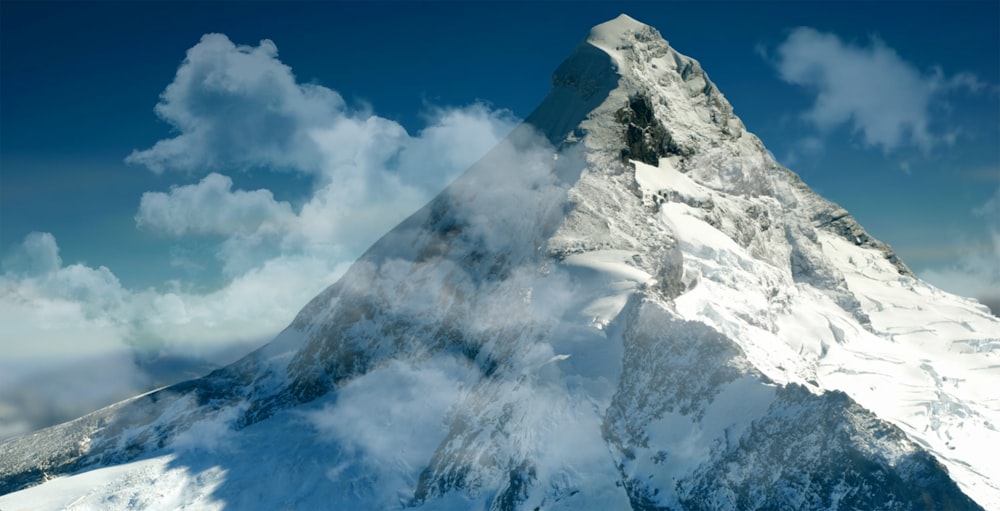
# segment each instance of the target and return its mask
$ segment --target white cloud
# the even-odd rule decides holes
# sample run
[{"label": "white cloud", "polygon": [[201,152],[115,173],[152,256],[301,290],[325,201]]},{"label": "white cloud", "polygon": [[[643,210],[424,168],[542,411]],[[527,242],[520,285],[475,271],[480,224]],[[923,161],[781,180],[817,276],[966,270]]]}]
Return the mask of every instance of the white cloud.
[{"label": "white cloud", "polygon": [[217,414],[194,422],[190,427],[171,438],[170,445],[175,451],[192,453],[196,454],[215,453],[231,448],[233,444],[233,426],[242,413],[246,411],[245,406],[232,406],[222,410]]},{"label": "white cloud", "polygon": [[2,297],[19,306],[28,306],[38,300],[49,300],[54,306],[31,308],[41,314],[51,312],[58,315],[47,318],[41,317],[43,326],[58,325],[66,321],[64,313],[71,315],[78,314],[88,319],[101,317],[103,311],[123,302],[123,289],[117,279],[107,267],[92,268],[79,264],[63,266],[55,239],[50,233],[32,232],[4,261],[4,272],[0,277],[0,288],[3,292]]},{"label": "white cloud", "polygon": [[123,341],[127,329],[119,313],[125,304],[126,294],[113,274],[106,267],[92,268],[77,264],[63,267],[54,237],[47,233],[31,233],[4,263],[5,272],[0,277],[0,353],[0,435],[10,435],[69,419],[143,390],[149,383],[135,365],[133,352]]},{"label": "white cloud", "polygon": [[[81,264],[50,266],[32,273],[6,272],[0,276],[0,375],[0,412],[0,429],[11,434],[69,419],[148,389],[152,380],[139,360],[175,358],[206,366],[230,361],[234,352],[246,352],[266,341],[287,325],[302,306],[345,271],[347,263],[306,256],[277,257],[231,280],[225,287],[210,293],[199,293],[179,288],[168,290],[131,290],[123,287],[107,267],[92,268]],[[31,233],[15,251],[32,253],[42,261],[58,261],[58,247],[50,233]]]},{"label": "white cloud", "polygon": [[[420,183],[429,188],[439,189],[496,145],[519,122],[508,111],[492,109],[480,102],[463,108],[433,108],[427,118],[428,126],[401,151],[398,173],[404,181]],[[444,171],[428,168],[429,161],[442,166]]]},{"label": "white cloud", "polygon": [[[153,148],[132,154],[127,161],[148,166],[151,170],[177,169],[189,171],[224,168],[236,171],[248,166],[297,171],[313,177],[312,195],[296,210],[266,190],[233,190],[232,178],[216,173],[208,174],[200,183],[144,194],[135,220],[140,227],[177,237],[195,234],[221,236],[216,254],[227,277],[238,277],[276,258],[295,256],[326,259],[340,263],[353,259],[382,234],[418,208],[507,134],[518,121],[508,112],[477,103],[463,108],[433,108],[427,115],[427,127],[412,136],[399,123],[364,112],[348,112],[336,92],[317,85],[297,84],[290,68],[279,62],[274,44],[266,41],[256,48],[237,46],[220,34],[207,35],[192,50],[163,94],[157,111],[179,129],[182,135],[158,142]],[[278,127],[243,132],[243,126],[256,124]],[[271,112],[281,120],[253,118],[261,111]]]},{"label": "white cloud", "polygon": [[989,305],[995,314],[1000,315],[1000,187],[991,198],[972,211],[974,215],[984,218],[986,222],[987,237],[983,242],[978,244],[978,249],[969,250],[956,261],[946,266],[928,269],[920,274],[921,278],[944,290],[961,295],[975,298]]},{"label": "white cloud", "polygon": [[[182,282],[166,283],[159,289],[125,289],[109,268],[62,264],[55,238],[49,233],[33,233],[5,259],[0,281],[0,393],[0,410],[14,410],[8,417],[0,416],[0,429],[6,431],[43,424],[42,416],[69,419],[82,407],[104,406],[111,395],[125,397],[150,382],[138,360],[172,357],[227,363],[235,350],[248,350],[279,333],[307,301],[334,282],[366,247],[441,190],[443,186],[494,146],[518,122],[509,112],[478,104],[460,108],[434,108],[427,114],[427,127],[413,135],[396,122],[363,112],[348,112],[339,94],[322,86],[297,83],[290,69],[278,60],[275,44],[264,40],[258,47],[236,46],[223,35],[209,34],[190,50],[155,110],[180,133],[126,158],[159,173],[173,169],[202,177],[199,182],[143,195],[135,219],[140,228],[175,238],[173,264],[200,267],[183,242],[191,236],[216,238],[215,256],[222,261],[226,282],[220,289],[204,293]],[[63,363],[120,356],[133,362],[121,365],[135,376],[100,382],[111,394],[76,395],[73,409],[58,406],[54,388],[38,392],[32,399],[6,400],[3,396],[30,377]],[[226,175],[251,167],[300,172],[312,179],[312,194],[298,207],[276,199],[269,190],[241,190]],[[26,417],[25,402],[46,403],[47,411],[14,428],[8,418]],[[82,367],[65,365],[70,381],[87,380]],[[19,372],[4,372],[8,365]]]},{"label": "white cloud", "polygon": [[516,124],[508,112],[492,110],[479,103],[465,108],[436,109],[429,118],[430,125],[413,137],[395,122],[373,116],[363,120],[347,117],[333,118],[325,129],[314,128],[309,134],[319,151],[320,168],[314,175],[313,193],[296,212],[287,202],[276,201],[268,190],[233,190],[231,178],[213,172],[196,184],[172,188],[168,193],[150,192],[144,193],[136,219],[139,227],[177,237],[194,234],[221,236],[217,254],[228,277],[239,276],[275,258],[294,254],[343,261],[353,259],[385,232],[422,205],[493,146]]},{"label": "white cloud", "polygon": [[180,133],[176,137],[159,141],[153,148],[134,152],[126,159],[130,163],[144,165],[158,173],[168,170],[197,171],[254,166],[313,171],[319,168],[319,151],[308,135],[309,129],[322,125],[344,108],[344,102],[338,94],[322,86],[297,83],[289,67],[278,61],[275,43],[265,39],[256,47],[235,45],[223,34],[208,34],[189,50],[173,81],[163,92],[154,111]]},{"label": "white cloud", "polygon": [[956,294],[975,298],[991,306],[996,314],[1000,314],[1000,309],[995,308],[1000,304],[1000,258],[1000,232],[991,232],[991,239],[978,250],[965,254],[954,263],[943,267],[929,269],[920,273],[921,278],[942,289]]},{"label": "white cloud", "polygon": [[378,490],[372,497],[379,499],[378,508],[397,508],[417,485],[422,472],[449,431],[448,417],[479,373],[465,361],[445,355],[438,355],[422,361],[412,363],[394,360],[351,381],[338,390],[335,401],[327,403],[323,408],[304,411],[301,416],[315,432],[318,441],[336,446],[336,455],[327,458],[326,474],[332,484],[343,484],[352,479],[363,479]]},{"label": "white cloud", "polygon": [[[412,471],[415,480],[447,432],[446,418],[450,409],[463,396],[463,390],[475,381],[478,371],[465,362],[450,356],[442,355],[415,364],[394,360],[385,365],[353,380],[338,391],[336,402],[317,411],[307,412],[306,418],[325,440],[338,442],[368,463],[375,465],[390,465],[401,463]],[[415,445],[412,441],[413,437],[422,440]]]},{"label": "white cloud", "polygon": [[[320,85],[298,83],[291,69],[279,61],[276,44],[266,39],[256,47],[235,45],[223,34],[208,34],[188,52],[172,83],[165,89],[156,108],[157,114],[180,132],[177,136],[157,142],[152,148],[134,151],[126,160],[130,163],[143,165],[158,173],[168,170],[194,172],[255,167],[323,174],[328,178],[338,177],[336,169],[378,166],[397,172],[405,180],[439,188],[444,178],[454,177],[455,165],[464,168],[512,128],[516,121],[508,112],[492,110],[481,103],[465,108],[436,108],[429,114],[428,126],[414,139],[396,122],[370,115],[367,111],[349,112],[339,93]],[[430,160],[443,165],[450,173],[419,164]],[[399,162],[389,161],[403,152]]]},{"label": "white cloud", "polygon": [[999,186],[995,193],[982,205],[974,209],[973,213],[978,216],[985,218],[997,227],[1000,227],[1000,188]]},{"label": "white cloud", "polygon": [[14,249],[3,261],[3,268],[4,272],[33,275],[43,274],[59,268],[62,264],[55,238],[49,233],[32,232],[28,235],[22,244]]},{"label": "white cloud", "polygon": [[171,188],[169,193],[147,192],[142,195],[139,210],[135,218],[139,228],[146,227],[162,231],[174,236],[181,236],[188,233],[228,235],[266,230],[280,230],[293,216],[291,204],[275,201],[272,193],[267,190],[243,191],[232,191],[232,179],[212,172],[196,184]]},{"label": "white cloud", "polygon": [[[527,125],[516,129],[509,137],[495,147],[489,158],[483,161],[471,172],[457,179],[450,189],[451,206],[456,215],[468,223],[469,235],[477,238],[481,245],[491,251],[500,251],[519,244],[526,245],[529,251],[536,249],[542,233],[536,230],[551,225],[550,215],[560,213],[566,189],[558,185],[560,176],[569,173],[579,173],[584,166],[579,148],[573,148],[560,154],[543,136]],[[507,206],[517,204],[515,208]]]},{"label": "white cloud", "polygon": [[806,136],[791,144],[791,146],[785,156],[781,161],[787,166],[793,166],[800,162],[802,158],[814,158],[822,153],[824,149],[824,145],[822,139],[816,136]]},{"label": "white cloud", "polygon": [[777,49],[775,64],[783,81],[810,89],[816,96],[813,107],[804,114],[804,119],[824,133],[844,124],[858,134],[866,145],[880,148],[888,152],[910,144],[925,151],[954,139],[954,128],[945,133],[935,133],[934,103],[950,92],[960,89],[976,92],[984,85],[971,73],[959,73],[949,78],[938,68],[925,74],[899,56],[896,51],[874,37],[869,46],[861,46],[845,43],[837,36],[806,27],[795,28]]}]

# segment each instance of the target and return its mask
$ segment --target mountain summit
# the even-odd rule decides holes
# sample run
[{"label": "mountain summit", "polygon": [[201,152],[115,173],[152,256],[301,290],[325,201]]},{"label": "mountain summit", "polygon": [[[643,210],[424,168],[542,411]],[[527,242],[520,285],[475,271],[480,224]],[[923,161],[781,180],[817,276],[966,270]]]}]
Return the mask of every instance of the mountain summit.
[{"label": "mountain summit", "polygon": [[75,421],[0,443],[0,494],[0,507],[246,509],[250,508],[567,510],[874,509],[1000,509],[1000,458],[989,448],[1000,444],[1000,321],[978,303],[943,292],[917,279],[888,246],[869,235],[845,210],[817,196],[748,132],[698,62],[677,52],[652,28],[624,15],[597,26],[553,75],[553,90],[519,128],[441,194],[374,244],[339,281],[311,301],[272,343],[212,374],[113,405]]}]

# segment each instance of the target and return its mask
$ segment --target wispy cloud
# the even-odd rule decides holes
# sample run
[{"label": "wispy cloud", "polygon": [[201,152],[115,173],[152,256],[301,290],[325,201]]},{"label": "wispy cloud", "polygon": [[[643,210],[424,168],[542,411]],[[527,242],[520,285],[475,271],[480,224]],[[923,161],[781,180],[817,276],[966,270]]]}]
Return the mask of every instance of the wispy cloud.
[{"label": "wispy cloud", "polygon": [[[563,267],[549,268],[543,274],[534,265],[511,267],[505,280],[463,278],[467,264],[449,263],[450,257],[424,261],[389,260],[369,270],[384,275],[410,276],[406,281],[387,278],[364,282],[380,294],[392,289],[402,298],[391,305],[408,308],[401,316],[415,319],[418,330],[422,318],[432,321],[450,307],[441,305],[459,290],[465,298],[451,326],[460,330],[468,341],[476,343],[477,358],[471,361],[449,350],[407,361],[391,360],[343,385],[326,406],[300,412],[321,439],[339,446],[338,455],[328,458],[327,476],[337,485],[362,477],[378,488],[385,507],[411,499],[421,477],[434,486],[460,472],[468,477],[463,486],[473,491],[484,481],[503,481],[512,471],[530,467],[538,486],[569,494],[592,491],[595,481],[608,473],[580,471],[578,467],[604,467],[613,472],[606,446],[590,441],[601,436],[601,419],[594,398],[610,400],[618,371],[596,362],[612,355],[604,336],[561,321],[576,316],[589,300],[579,296],[579,284]],[[481,226],[474,226],[470,238],[482,238]],[[530,435],[510,434],[511,424]],[[481,378],[486,365],[492,366],[490,378]],[[544,202],[545,193],[532,198]],[[497,235],[507,228],[499,225]],[[516,242],[506,248],[517,250]]]},{"label": "wispy cloud", "polygon": [[416,486],[419,475],[448,431],[447,417],[478,375],[477,371],[454,357],[438,356],[419,363],[395,361],[351,381],[339,390],[336,401],[319,410],[305,412],[304,417],[317,432],[319,440],[339,444],[343,450],[343,460],[331,460],[331,468],[327,475],[335,480],[344,469],[370,474],[392,499]]},{"label": "wispy cloud", "polygon": [[965,296],[973,297],[990,306],[994,314],[1000,315],[1000,186],[995,193],[984,203],[972,210],[972,214],[983,219],[986,224],[987,237],[984,242],[967,251],[951,264],[926,270],[920,274],[921,278],[945,290]]},{"label": "wispy cloud", "polygon": [[982,183],[1000,183],[1000,166],[996,165],[987,165],[962,172],[958,175],[964,179],[971,182]]},{"label": "wispy cloud", "polygon": [[844,124],[862,139],[864,144],[890,152],[905,146],[914,146],[925,152],[939,145],[954,143],[958,127],[941,126],[935,106],[950,94],[959,91],[978,92],[986,87],[974,74],[962,72],[948,77],[939,67],[924,73],[876,37],[866,46],[847,43],[834,34],[824,33],[808,27],[800,27],[791,31],[785,41],[779,45],[774,56],[774,63],[782,80],[805,88],[816,95],[812,108],[803,113],[803,119],[824,134]]}]

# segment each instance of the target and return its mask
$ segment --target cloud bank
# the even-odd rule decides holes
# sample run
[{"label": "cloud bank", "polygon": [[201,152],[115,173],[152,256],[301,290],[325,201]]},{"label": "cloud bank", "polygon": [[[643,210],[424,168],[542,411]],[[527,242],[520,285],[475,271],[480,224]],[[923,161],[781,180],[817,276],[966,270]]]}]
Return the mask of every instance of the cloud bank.
[{"label": "cloud bank", "polygon": [[[169,282],[157,289],[127,289],[109,268],[62,263],[56,239],[50,233],[31,233],[4,261],[0,284],[0,347],[7,356],[0,363],[0,437],[62,421],[148,388],[152,380],[148,361],[182,359],[198,366],[228,362],[234,354],[269,340],[288,323],[307,301],[334,282],[369,244],[422,205],[502,139],[519,121],[509,112],[478,103],[461,107],[428,107],[425,127],[415,134],[365,108],[351,109],[334,89],[298,82],[290,68],[279,60],[276,44],[266,40],[255,46],[236,45],[222,34],[207,34],[189,51],[154,109],[175,133],[144,150],[133,151],[125,160],[159,174],[198,178],[197,182],[144,193],[135,216],[137,228],[174,240],[182,264],[198,266],[198,261],[185,258],[184,244],[195,239],[214,244],[214,256],[222,262],[224,286],[204,293],[191,283]],[[242,190],[232,178],[249,169],[261,172],[295,173],[309,180],[311,193],[299,205],[276,199],[270,189]],[[118,376],[100,379],[100,392],[78,384],[94,377],[81,360],[110,360]],[[23,391],[58,366],[63,374],[59,385],[26,395]],[[79,388],[71,407],[60,405],[54,394],[67,387]]]},{"label": "cloud bank", "polygon": [[914,146],[926,152],[936,146],[954,142],[955,130],[947,127],[941,128],[937,107],[948,94],[962,90],[976,92],[985,86],[971,73],[961,73],[948,77],[938,68],[926,74],[900,57],[897,52],[875,37],[867,47],[846,43],[834,34],[824,33],[808,27],[800,27],[791,31],[786,40],[777,47],[774,63],[782,81],[808,89],[815,97],[812,107],[802,114],[803,119],[823,134],[845,125],[868,146],[890,152],[905,146]]}]

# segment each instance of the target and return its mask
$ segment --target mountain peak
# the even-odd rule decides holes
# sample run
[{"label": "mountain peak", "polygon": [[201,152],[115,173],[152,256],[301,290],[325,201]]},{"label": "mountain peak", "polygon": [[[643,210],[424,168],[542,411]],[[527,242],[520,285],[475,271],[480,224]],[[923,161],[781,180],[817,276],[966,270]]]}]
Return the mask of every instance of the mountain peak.
[{"label": "mountain peak", "polygon": [[[656,509],[965,509],[1000,508],[1000,461],[982,446],[1000,443],[1000,407],[990,392],[999,382],[1000,321],[980,306],[923,284],[842,209],[816,195],[795,174],[776,163],[759,139],[747,131],[697,61],[674,51],[655,29],[624,15],[595,28],[553,75],[553,90],[526,121],[432,201],[383,237],[334,284],[311,301],[275,341],[222,370],[96,412],[75,422],[0,443],[0,494],[41,483],[49,477],[140,460],[102,473],[107,484],[75,477],[81,491],[66,501],[99,508],[137,496],[158,498],[185,485],[183,497],[231,508],[380,508],[519,510]],[[0,502],[4,510],[46,494],[47,483]]]},{"label": "mountain peak", "polygon": [[595,46],[599,47],[610,53],[614,52],[616,47],[620,45],[622,41],[626,40],[635,34],[644,33],[654,33],[659,38],[659,33],[652,27],[638,21],[624,13],[613,19],[595,26],[591,30],[589,35],[587,41]]},{"label": "mountain peak", "polygon": [[[613,151],[619,137],[601,131],[616,130],[623,117],[632,119],[630,112],[620,112],[622,108],[645,115],[648,126],[657,125],[655,132],[663,131],[675,149],[690,155],[696,146],[724,139],[733,140],[741,138],[746,131],[723,95],[710,80],[697,61],[676,51],[654,28],[623,14],[616,18],[593,27],[588,36],[553,74],[553,91],[526,121],[544,133],[556,147],[581,139],[585,132],[591,134],[589,147],[606,146]],[[764,146],[751,135],[745,141],[758,153]],[[645,163],[657,164],[651,152]]]}]

